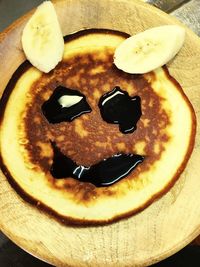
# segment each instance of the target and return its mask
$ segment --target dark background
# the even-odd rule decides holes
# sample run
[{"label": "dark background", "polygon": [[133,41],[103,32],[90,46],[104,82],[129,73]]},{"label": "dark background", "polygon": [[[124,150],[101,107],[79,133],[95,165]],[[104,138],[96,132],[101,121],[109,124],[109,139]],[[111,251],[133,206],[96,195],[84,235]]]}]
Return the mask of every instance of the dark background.
[{"label": "dark background", "polygon": [[9,24],[34,7],[35,7],[44,1],[42,0],[0,0],[0,32],[8,26],[9,26]]}]

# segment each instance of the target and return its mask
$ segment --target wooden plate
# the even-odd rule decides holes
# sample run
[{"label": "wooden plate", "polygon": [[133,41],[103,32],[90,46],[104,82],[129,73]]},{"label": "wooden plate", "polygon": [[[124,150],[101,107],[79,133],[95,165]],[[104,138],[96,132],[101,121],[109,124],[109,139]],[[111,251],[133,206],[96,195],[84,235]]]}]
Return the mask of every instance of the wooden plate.
[{"label": "wooden plate", "polygon": [[[98,227],[77,227],[64,226],[21,199],[10,186],[1,171],[0,174],[0,229],[12,240],[18,245],[32,254],[57,266],[114,266],[146,266],[163,259],[179,250],[195,238],[200,232],[200,172],[199,163],[200,155],[199,128],[198,126],[195,148],[186,169],[174,187],[165,195],[142,212],[132,217],[110,225]],[[58,0],[55,4],[64,35],[85,28],[106,28],[124,31],[132,34],[150,27],[166,24],[180,24],[177,20],[149,5],[135,0]],[[187,28],[186,44],[177,57],[169,65],[170,72],[180,83],[194,106],[199,123],[200,117],[200,39]],[[13,73],[25,59],[20,42],[21,31],[32,12],[21,18],[0,35],[0,90],[1,94]]]}]

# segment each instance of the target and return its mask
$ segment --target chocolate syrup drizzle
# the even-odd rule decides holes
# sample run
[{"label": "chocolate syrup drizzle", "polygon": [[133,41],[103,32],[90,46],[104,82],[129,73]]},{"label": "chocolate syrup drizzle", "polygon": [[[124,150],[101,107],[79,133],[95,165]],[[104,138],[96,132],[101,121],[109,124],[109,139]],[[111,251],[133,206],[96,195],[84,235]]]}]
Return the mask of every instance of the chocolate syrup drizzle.
[{"label": "chocolate syrup drizzle", "polygon": [[[45,116],[49,123],[59,123],[65,121],[70,122],[76,118],[82,115],[82,114],[91,112],[91,109],[89,105],[86,100],[86,97],[78,91],[61,86],[58,86],[50,97],[42,106],[42,111],[44,116]],[[59,103],[59,99],[64,96],[79,96],[83,98],[77,103],[68,107],[64,107]]]},{"label": "chocolate syrup drizzle", "polygon": [[137,166],[139,164],[143,162],[144,158],[143,156],[132,154],[116,154],[109,158],[103,160],[93,165],[88,167],[76,164],[73,160],[66,156],[60,151],[55,142],[51,142],[52,147],[54,152],[53,161],[50,171],[53,177],[57,179],[66,178],[71,177],[81,182],[86,182],[91,183],[98,187],[108,186],[113,184],[120,180],[132,172]]},{"label": "chocolate syrup drizzle", "polygon": [[100,98],[99,102],[99,106],[102,118],[108,123],[119,124],[119,128],[121,132],[125,134],[130,133],[131,133],[136,130],[136,125],[142,114],[141,107],[141,100],[139,96],[131,97],[129,95],[126,91],[121,90],[120,87],[116,86],[113,90],[105,94]]}]

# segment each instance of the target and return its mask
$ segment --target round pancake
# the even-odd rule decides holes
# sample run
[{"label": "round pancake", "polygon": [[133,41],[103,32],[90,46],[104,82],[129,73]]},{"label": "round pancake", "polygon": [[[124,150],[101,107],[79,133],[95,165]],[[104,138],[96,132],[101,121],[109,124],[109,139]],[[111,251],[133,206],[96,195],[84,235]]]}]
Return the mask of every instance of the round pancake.
[{"label": "round pancake", "polygon": [[[43,74],[27,63],[23,64],[13,77],[4,94],[2,102],[2,112],[4,104],[6,109],[2,113],[2,123],[0,144],[3,169],[10,182],[21,195],[33,203],[48,210],[65,222],[88,224],[109,222],[137,212],[148,206],[156,197],[160,196],[170,188],[184,169],[193,147],[196,124],[193,108],[184,94],[180,86],[169,74],[166,67],[144,75],[131,75],[118,70],[113,64],[113,55],[116,48],[128,35],[117,32],[101,30],[88,30],[66,37],[64,59],[55,69],[48,74]],[[68,177],[68,178],[58,180],[52,177],[49,171],[52,163],[53,153],[50,141],[54,140],[61,151],[79,164],[86,166],[94,164],[117,153],[133,153],[145,156],[145,160],[129,175],[111,186],[98,188],[89,183],[83,183]],[[121,134],[118,126],[106,123],[101,117],[98,106],[98,102],[101,96],[115,87],[119,86],[133,96],[137,95],[141,97],[142,111],[142,116],[137,125],[137,130],[131,134]],[[64,122],[57,124],[50,124],[42,114],[41,107],[59,85],[64,86],[78,90],[85,95],[92,109],[91,113],[85,114],[71,122]]]}]

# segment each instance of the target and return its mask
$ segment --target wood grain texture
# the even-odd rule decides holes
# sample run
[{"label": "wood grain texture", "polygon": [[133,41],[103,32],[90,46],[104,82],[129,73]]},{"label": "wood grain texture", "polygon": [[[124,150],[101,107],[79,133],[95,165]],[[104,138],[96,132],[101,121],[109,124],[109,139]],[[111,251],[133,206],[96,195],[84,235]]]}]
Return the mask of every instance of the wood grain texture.
[{"label": "wood grain texture", "polygon": [[[168,193],[142,212],[132,217],[110,225],[97,227],[74,227],[64,226],[21,199],[10,186],[1,171],[0,174],[0,229],[12,240],[18,245],[32,254],[56,266],[93,267],[107,266],[111,267],[132,266],[146,266],[163,259],[179,250],[194,239],[200,232],[200,183],[199,166],[200,150],[199,125],[198,127],[195,148],[186,169],[176,184]],[[166,24],[180,24],[177,20],[155,8],[136,0],[58,0],[55,4],[64,35],[85,28],[106,28],[124,31],[131,34],[141,31],[150,27]],[[175,59],[170,62],[168,66],[171,74],[177,79],[184,89],[195,109],[198,123],[200,119],[200,39],[187,28],[187,33],[184,47]],[[0,35],[0,75],[1,79],[0,88],[1,95],[14,70],[23,62],[25,58],[21,48],[20,38],[23,27],[31,13],[19,20]]]}]

